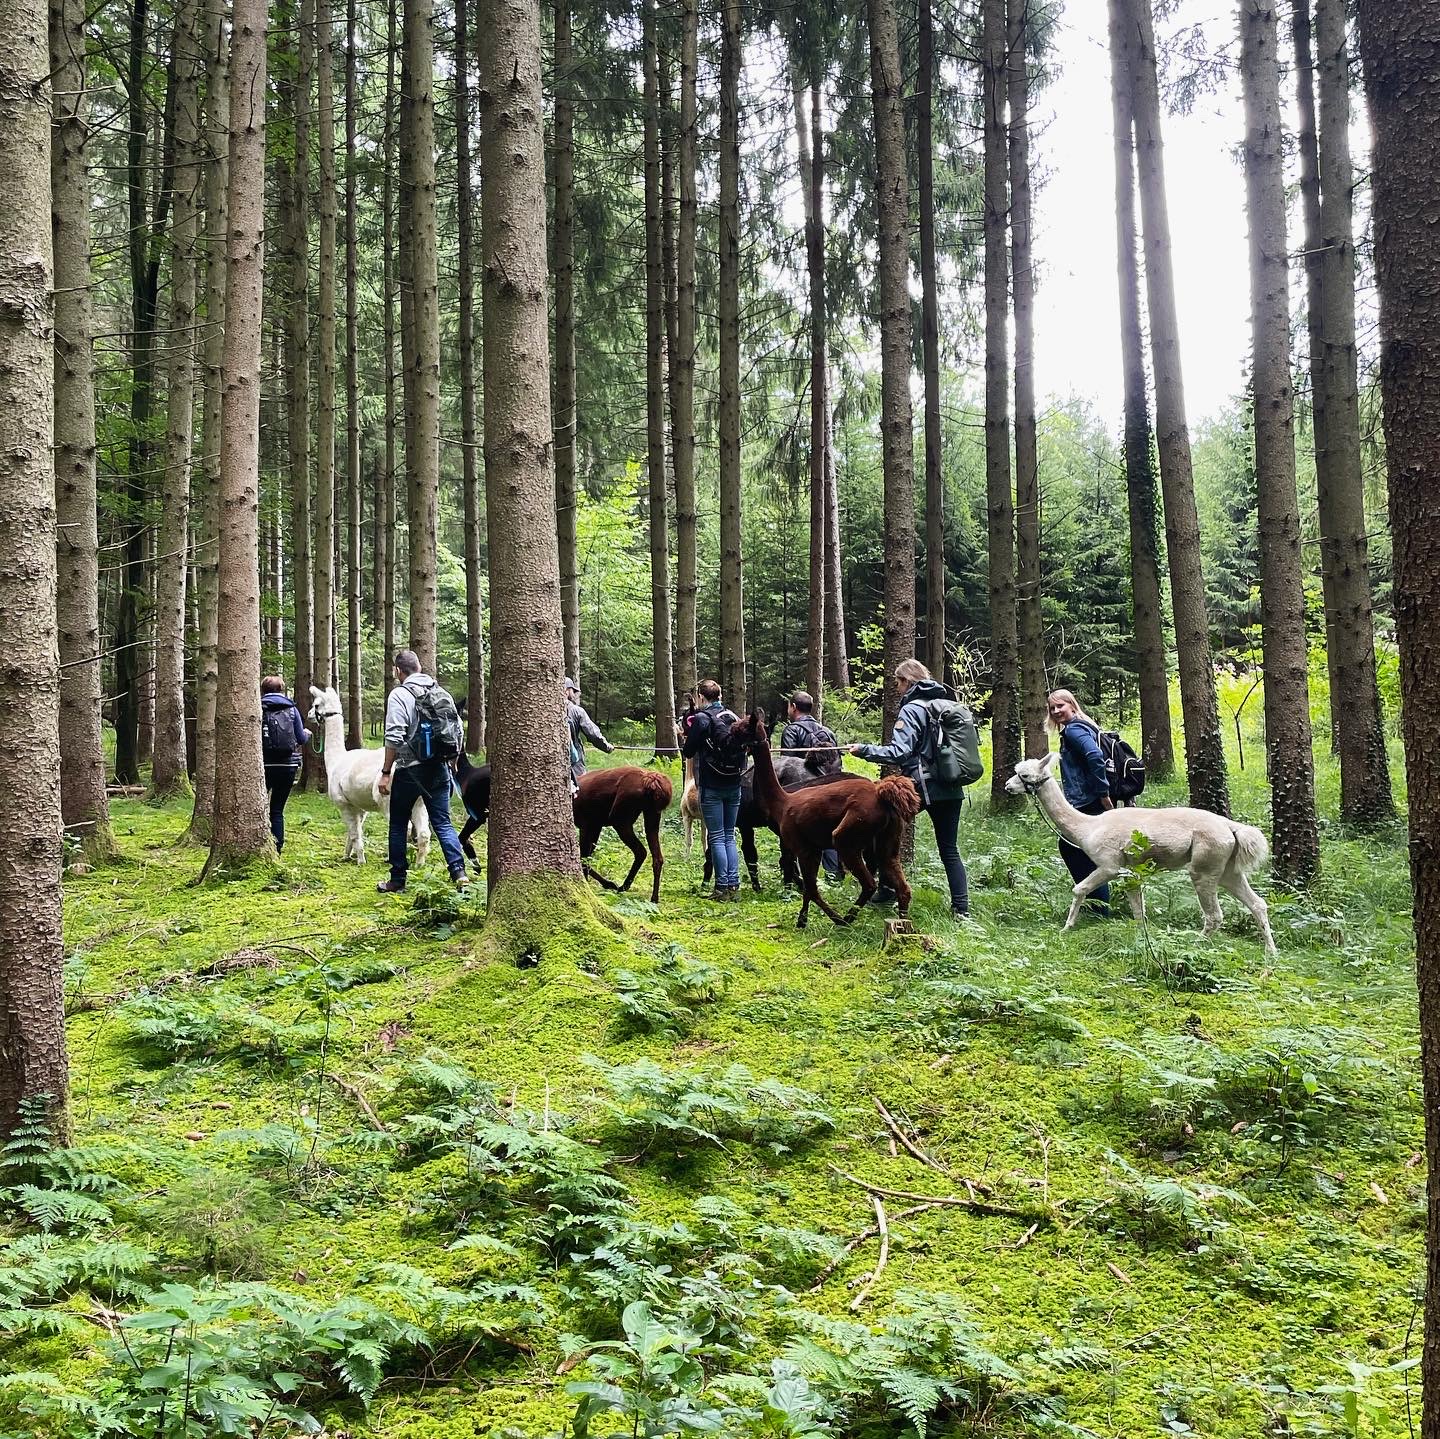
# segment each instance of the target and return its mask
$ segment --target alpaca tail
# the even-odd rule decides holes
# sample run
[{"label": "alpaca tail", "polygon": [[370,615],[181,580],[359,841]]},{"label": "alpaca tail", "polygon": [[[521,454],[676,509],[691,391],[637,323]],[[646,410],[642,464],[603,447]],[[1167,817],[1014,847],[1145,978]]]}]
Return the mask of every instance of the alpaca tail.
[{"label": "alpaca tail", "polygon": [[911,820],[917,815],[921,806],[920,796],[913,782],[907,778],[893,775],[879,781],[877,786],[881,801],[899,820]]},{"label": "alpaca tail", "polygon": [[1232,827],[1235,837],[1235,851],[1228,866],[1243,875],[1256,871],[1264,864],[1268,856],[1269,848],[1265,835],[1256,827],[1235,823]]},{"label": "alpaca tail", "polygon": [[645,770],[642,775],[642,789],[645,795],[645,808],[663,812],[670,804],[673,797],[673,786],[668,776],[656,770]]}]

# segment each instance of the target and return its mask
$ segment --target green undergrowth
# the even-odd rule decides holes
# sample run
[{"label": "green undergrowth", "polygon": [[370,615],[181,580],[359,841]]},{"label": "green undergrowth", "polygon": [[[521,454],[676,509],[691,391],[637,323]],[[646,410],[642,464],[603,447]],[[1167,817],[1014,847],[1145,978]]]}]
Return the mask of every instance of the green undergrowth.
[{"label": "green undergrowth", "polygon": [[[796,932],[797,898],[780,894],[774,845],[761,841],[764,894],[712,905],[671,810],[662,902],[535,884],[486,930],[483,889],[457,897],[435,859],[402,898],[376,895],[383,840],[372,820],[370,863],[342,866],[343,827],[325,800],[293,798],[283,868],[200,889],[183,806],[115,805],[123,861],[66,881],[73,1141],[59,1148],[35,1114],[0,1163],[1,1435],[333,1433],[411,1439],[472,1436],[1037,1434],[1400,1435],[1422,1260],[1422,1132],[1403,837],[1325,834],[1325,876],[1308,896],[1285,895],[1265,878],[1280,955],[1267,962],[1248,917],[1225,898],[1226,927],[1202,944],[1195,896],[1183,876],[1148,881],[1149,923],[1090,921],[1062,934],[1069,889],[1049,831],[1031,812],[997,823],[968,806],[962,824],[976,919],[953,923],[926,825],[911,869],[918,940],[882,949],[882,915]],[[597,860],[615,875],[629,853],[607,838]],[[1243,776],[1236,784],[1245,818],[1266,818]]]}]

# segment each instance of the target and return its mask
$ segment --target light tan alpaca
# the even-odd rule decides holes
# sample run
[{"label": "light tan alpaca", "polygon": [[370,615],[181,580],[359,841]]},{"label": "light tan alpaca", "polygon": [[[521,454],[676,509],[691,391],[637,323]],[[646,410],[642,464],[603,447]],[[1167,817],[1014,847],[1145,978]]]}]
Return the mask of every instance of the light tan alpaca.
[{"label": "light tan alpaca", "polygon": [[686,759],[684,765],[684,775],[685,779],[680,806],[680,812],[684,828],[687,858],[692,850],[694,826],[699,823],[702,853],[705,847],[705,833],[695,768],[696,760],[693,756]]},{"label": "light tan alpaca", "polygon": [[[1064,928],[1074,927],[1082,903],[1089,895],[1133,866],[1147,862],[1162,870],[1188,869],[1204,916],[1203,936],[1209,937],[1223,922],[1217,891],[1222,887],[1249,910],[1263,935],[1267,956],[1276,952],[1265,902],[1250,885],[1246,876],[1260,868],[1268,856],[1268,844],[1260,829],[1228,820],[1209,811],[1190,808],[1117,808],[1093,817],[1083,814],[1069,804],[1053,774],[1059,756],[1053,752],[1041,759],[1021,760],[1005,787],[1010,794],[1030,793],[1063,838],[1084,851],[1097,869],[1074,886],[1072,903]],[[1143,894],[1138,884],[1126,890],[1135,918],[1144,919]],[[1137,832],[1145,839],[1143,848],[1132,841]]]}]

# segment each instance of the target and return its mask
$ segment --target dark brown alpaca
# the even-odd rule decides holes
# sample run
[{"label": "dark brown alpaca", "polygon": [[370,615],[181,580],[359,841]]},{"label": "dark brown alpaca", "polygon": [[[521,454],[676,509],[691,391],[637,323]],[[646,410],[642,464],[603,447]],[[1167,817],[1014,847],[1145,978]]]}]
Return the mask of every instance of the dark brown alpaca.
[{"label": "dark brown alpaca", "polygon": [[[645,850],[635,832],[635,823],[643,817],[652,865],[652,902],[658,903],[664,861],[660,843],[660,820],[673,797],[671,779],[657,771],[636,766],[620,766],[590,771],[581,777],[573,804],[574,818],[579,832],[581,857],[585,873],[609,889],[628,890],[645,859]],[[605,827],[613,828],[635,857],[625,881],[618,886],[598,872],[590,862]]]},{"label": "dark brown alpaca", "polygon": [[[896,776],[875,782],[859,776],[789,793],[777,781],[762,711],[736,722],[731,733],[745,741],[754,758],[754,793],[778,821],[781,845],[797,858],[805,891],[796,927],[805,928],[812,900],[837,924],[849,924],[878,888],[865,857],[871,854],[881,875],[897,895],[899,917],[907,917],[911,893],[898,858],[905,823],[920,811],[919,793],[908,779]],[[816,882],[823,850],[834,847],[844,865],[860,882],[860,896],[843,918],[820,893]]]}]

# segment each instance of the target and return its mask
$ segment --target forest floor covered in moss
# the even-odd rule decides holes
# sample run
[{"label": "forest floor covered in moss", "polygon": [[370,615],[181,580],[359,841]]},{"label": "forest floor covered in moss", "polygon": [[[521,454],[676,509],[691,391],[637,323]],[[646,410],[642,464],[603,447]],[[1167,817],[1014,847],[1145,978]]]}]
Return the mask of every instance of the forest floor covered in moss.
[{"label": "forest floor covered in moss", "polygon": [[[1324,836],[1324,878],[1305,896],[1284,894],[1264,875],[1280,957],[1267,964],[1250,920],[1227,896],[1224,932],[1201,944],[1198,907],[1184,875],[1148,882],[1149,922],[1089,920],[1062,934],[1069,889],[1050,831],[1032,811],[998,821],[967,805],[960,838],[973,881],[974,920],[951,921],[927,824],[920,822],[912,919],[925,939],[882,950],[882,913],[796,933],[797,897],[781,894],[773,842],[761,844],[764,893],[712,905],[670,810],[662,903],[605,895],[620,927],[530,968],[477,960],[484,885],[457,901],[436,855],[405,897],[379,897],[384,837],[372,816],[367,866],[342,865],[343,824],[326,800],[295,796],[281,876],[197,888],[203,853],[180,844],[186,807],[115,804],[123,864],[66,880],[67,982],[74,1142],[57,1152],[39,1134],[8,1156],[6,1250],[0,1254],[1,1434],[304,1432],[431,1439],[560,1433],[586,1405],[592,1434],[990,1434],[1390,1435],[1407,1432],[1407,1355],[1418,1354],[1424,1172],[1404,833]],[[1240,781],[1238,814],[1266,824],[1260,785]],[[609,836],[598,859],[618,877],[625,852]]]}]

